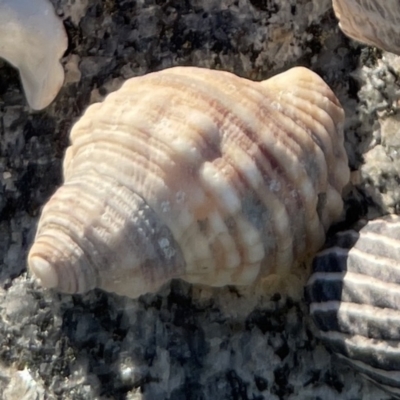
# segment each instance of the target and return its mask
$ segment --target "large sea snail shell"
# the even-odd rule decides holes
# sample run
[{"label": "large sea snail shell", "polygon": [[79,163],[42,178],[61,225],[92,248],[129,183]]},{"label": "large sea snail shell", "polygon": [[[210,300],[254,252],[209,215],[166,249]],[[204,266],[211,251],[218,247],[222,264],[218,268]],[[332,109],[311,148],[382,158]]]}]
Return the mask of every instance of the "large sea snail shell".
[{"label": "large sea snail shell", "polygon": [[64,183],[44,207],[28,260],[29,268],[44,286],[70,293],[81,293],[96,287],[132,297],[156,290],[172,278],[214,286],[251,284],[259,277],[274,273],[283,274],[297,267],[323,244],[326,230],[342,211],[341,191],[349,178],[342,128],[344,113],[336,97],[319,76],[304,68],[296,68],[262,82],[253,82],[225,72],[188,67],[177,67],[128,80],[121,89],[107,97],[103,103],[91,105],[71,131],[71,142],[64,160]]},{"label": "large sea snail shell", "polygon": [[329,347],[343,360],[387,391],[400,398],[400,230],[400,217],[394,215],[368,222],[359,232],[353,230],[339,233],[314,260],[314,272],[310,279],[306,288],[306,294],[310,301],[310,312],[323,342]]}]

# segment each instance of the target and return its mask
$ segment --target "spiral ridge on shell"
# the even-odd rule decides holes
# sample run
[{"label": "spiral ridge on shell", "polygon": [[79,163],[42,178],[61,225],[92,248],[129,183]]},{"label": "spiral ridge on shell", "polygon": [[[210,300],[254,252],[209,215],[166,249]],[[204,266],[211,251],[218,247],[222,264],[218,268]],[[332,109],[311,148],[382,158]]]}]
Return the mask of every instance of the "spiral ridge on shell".
[{"label": "spiral ridge on shell", "polygon": [[29,268],[45,287],[52,287],[66,293],[81,293],[96,287],[132,297],[156,290],[171,279],[178,278],[191,282],[215,286],[253,284],[258,277],[292,272],[321,247],[330,224],[338,218],[342,210],[341,190],[350,178],[343,142],[343,111],[336,97],[321,78],[305,68],[296,68],[262,82],[253,82],[226,72],[190,67],[176,67],[129,80],[116,92],[109,95],[104,102],[90,106],[73,128],[63,166],[64,182],[44,207],[34,243],[28,257]]}]

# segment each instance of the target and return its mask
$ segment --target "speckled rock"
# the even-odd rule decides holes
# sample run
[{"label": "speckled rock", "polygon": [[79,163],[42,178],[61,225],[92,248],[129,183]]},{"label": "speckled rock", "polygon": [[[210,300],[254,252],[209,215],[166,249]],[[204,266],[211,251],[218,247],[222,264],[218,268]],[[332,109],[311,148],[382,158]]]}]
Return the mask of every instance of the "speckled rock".
[{"label": "speckled rock", "polygon": [[61,161],[67,144],[70,127],[87,106],[119,87],[126,78],[176,65],[193,65],[227,70],[251,79],[264,79],[294,65],[304,65],[319,73],[335,91],[346,111],[346,147],[353,172],[353,186],[346,194],[346,214],[338,229],[349,225],[361,216],[372,217],[399,208],[398,169],[400,157],[395,134],[398,103],[400,64],[397,57],[361,46],[344,37],[339,31],[328,0],[289,0],[284,2],[260,0],[139,0],[52,0],[57,12],[63,19],[71,42],[63,60],[67,79],[55,103],[41,112],[31,113],[21,90],[17,71],[0,60],[0,289],[0,398],[21,400],[26,393],[40,400],[44,389],[47,399],[129,399],[133,400],[198,399],[347,399],[383,400],[389,397],[338,363],[315,338],[308,325],[306,305],[276,295],[271,298],[254,298],[231,288],[213,289],[192,286],[176,281],[154,294],[131,300],[97,291],[84,296],[61,296],[37,287],[26,273],[26,254],[34,234],[40,208],[61,182]]}]

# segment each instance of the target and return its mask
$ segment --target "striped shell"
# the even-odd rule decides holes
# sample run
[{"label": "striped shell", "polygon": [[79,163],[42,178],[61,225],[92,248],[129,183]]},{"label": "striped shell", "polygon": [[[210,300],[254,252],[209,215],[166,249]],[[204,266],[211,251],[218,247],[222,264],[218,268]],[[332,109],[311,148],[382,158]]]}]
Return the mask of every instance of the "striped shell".
[{"label": "striped shell", "polygon": [[384,218],[368,222],[359,232],[352,230],[340,233],[333,239],[328,248],[322,251],[314,260],[313,266],[314,270],[306,288],[306,294],[310,301],[310,313],[319,331],[319,336],[337,355],[365,376],[396,396],[400,397],[400,271],[399,263],[400,257],[400,217],[392,215]]},{"label": "striped shell", "polygon": [[333,7],[336,15],[340,22],[339,25],[342,31],[348,36],[356,40],[369,45],[375,46],[387,51],[400,54],[400,0],[333,0]]},{"label": "striped shell", "polygon": [[296,68],[263,82],[253,82],[225,72],[187,67],[177,67],[129,80],[116,92],[108,96],[103,103],[92,105],[72,129],[71,142],[64,160],[64,183],[44,207],[28,262],[30,269],[44,286],[71,293],[84,292],[96,287],[132,297],[156,290],[172,278],[214,286],[251,284],[260,276],[288,273],[297,268],[323,244],[326,230],[342,211],[341,190],[350,177],[343,145],[343,110],[329,87],[314,73],[304,68]]}]

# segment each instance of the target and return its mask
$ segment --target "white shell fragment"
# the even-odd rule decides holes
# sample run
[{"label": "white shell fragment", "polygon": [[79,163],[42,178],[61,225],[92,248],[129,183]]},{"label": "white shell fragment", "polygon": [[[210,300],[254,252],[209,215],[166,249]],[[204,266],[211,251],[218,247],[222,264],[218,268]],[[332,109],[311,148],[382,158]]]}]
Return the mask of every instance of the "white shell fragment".
[{"label": "white shell fragment", "polygon": [[215,286],[252,284],[260,277],[272,274],[284,275],[299,267],[323,244],[326,230],[342,211],[341,190],[350,178],[342,131],[344,114],[337,99],[320,77],[305,68],[296,68],[263,82],[253,82],[225,72],[188,67],[177,67],[129,80],[116,92],[108,96],[103,103],[91,105],[71,131],[71,143],[64,160],[64,184],[53,196],[43,210],[35,241],[29,253],[28,266],[44,286],[71,293],[84,292],[96,287],[132,297],[156,290],[171,279],[180,278],[190,282]]},{"label": "white shell fragment", "polygon": [[30,107],[36,110],[43,109],[53,101],[62,86],[64,78],[64,72],[59,60],[67,49],[68,39],[62,21],[57,17],[50,0],[0,0],[0,57],[3,58],[19,70],[24,91]]},{"label": "white shell fragment", "polygon": [[400,54],[400,2],[396,0],[333,0],[333,7],[336,15],[340,22],[339,25],[342,31],[349,37],[366,44],[378,47],[384,50],[398,54]]},{"label": "white shell fragment", "polygon": [[392,394],[400,397],[400,220],[399,216],[392,215],[369,222],[359,232],[352,230],[340,233],[331,241],[328,248],[322,251],[315,259],[313,265],[314,272],[310,279],[306,288],[306,293],[310,303],[310,313],[319,331],[319,336],[338,356],[364,375]]}]

